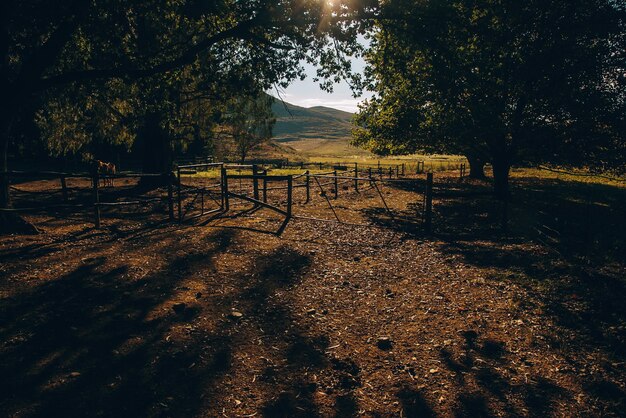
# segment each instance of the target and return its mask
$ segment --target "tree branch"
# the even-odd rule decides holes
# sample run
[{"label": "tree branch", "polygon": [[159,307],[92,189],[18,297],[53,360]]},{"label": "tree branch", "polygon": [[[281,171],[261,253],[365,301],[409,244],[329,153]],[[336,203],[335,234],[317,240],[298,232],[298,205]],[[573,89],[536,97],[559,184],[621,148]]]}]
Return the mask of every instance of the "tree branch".
[{"label": "tree branch", "polygon": [[243,22],[231,28],[216,34],[193,46],[179,56],[178,58],[158,64],[148,68],[118,67],[106,69],[98,69],[75,71],[64,73],[43,78],[32,86],[32,91],[41,91],[53,86],[79,81],[86,81],[100,79],[123,78],[132,78],[136,79],[154,75],[170,71],[190,63],[202,52],[209,49],[216,44],[226,39],[241,38],[245,38],[246,34],[262,20],[258,16]]}]

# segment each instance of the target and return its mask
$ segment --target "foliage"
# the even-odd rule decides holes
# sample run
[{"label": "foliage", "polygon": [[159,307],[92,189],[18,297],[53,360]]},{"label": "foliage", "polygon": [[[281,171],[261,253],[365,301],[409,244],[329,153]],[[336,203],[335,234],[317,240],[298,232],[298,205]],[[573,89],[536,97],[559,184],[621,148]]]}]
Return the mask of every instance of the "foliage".
[{"label": "foliage", "polygon": [[623,133],[625,101],[624,89],[625,7],[609,0],[562,2],[491,0],[458,0],[452,2],[432,0],[428,1],[402,1],[386,3],[374,33],[368,57],[370,87],[378,94],[360,108],[355,131],[355,143],[381,154],[400,154],[418,151],[475,154],[491,161],[498,176],[505,179],[501,186],[505,189],[509,165],[514,162],[555,162],[575,164],[585,162],[600,166],[620,164],[625,154]]},{"label": "foliage", "polygon": [[[9,141],[20,141],[24,133],[19,130],[35,117],[38,126],[51,151],[57,154],[87,150],[86,146],[102,140],[129,145],[148,120],[157,121],[160,128],[172,138],[200,138],[210,131],[222,100],[266,90],[275,85],[286,86],[290,81],[305,76],[301,62],[318,63],[321,81],[348,75],[349,57],[362,49],[355,38],[364,30],[359,17],[377,10],[375,1],[263,0],[240,1],[236,0],[110,0],[96,1],[70,0],[59,3],[40,0],[8,0],[1,3],[0,42],[3,58],[0,68],[3,91],[2,108],[6,110],[0,117],[0,171],[8,170]],[[8,182],[0,178],[0,208],[9,205]]]},{"label": "foliage", "polygon": [[272,129],[276,121],[273,114],[271,106],[274,99],[270,95],[261,94],[255,97],[237,97],[231,100],[224,115],[220,129],[221,134],[225,136],[231,140],[236,151],[237,155],[242,163],[244,162],[249,153],[260,145],[268,141],[272,136]]}]

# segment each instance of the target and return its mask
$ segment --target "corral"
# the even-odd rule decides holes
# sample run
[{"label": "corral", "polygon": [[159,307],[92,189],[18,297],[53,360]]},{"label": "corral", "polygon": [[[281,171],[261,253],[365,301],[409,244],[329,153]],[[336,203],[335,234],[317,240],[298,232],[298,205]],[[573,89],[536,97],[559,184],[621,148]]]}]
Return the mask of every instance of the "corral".
[{"label": "corral", "polygon": [[[181,222],[169,221],[166,189],[160,189],[159,211],[128,205],[103,210],[101,229],[93,228],[93,204],[74,214],[33,213],[30,218],[45,234],[6,237],[0,245],[2,288],[0,371],[5,376],[0,409],[7,416],[73,416],[95,414],[110,416],[188,416],[218,412],[225,416],[528,416],[621,416],[626,384],[623,370],[626,329],[623,247],[624,189],[543,179],[522,171],[515,175],[516,197],[510,207],[509,232],[502,233],[500,210],[484,183],[459,179],[459,172],[435,174],[433,205],[433,236],[425,236],[419,215],[422,211],[424,184],[425,175],[407,182],[387,182],[380,191],[393,215],[388,213],[378,192],[365,179],[357,194],[351,177],[334,200],[334,178],[316,177],[328,195],[312,187],[306,204],[306,187],[293,187],[293,217],[280,236],[276,234],[287,216],[231,196],[230,210],[213,219],[216,213],[202,215],[198,197]],[[190,190],[182,205],[183,209],[202,188],[216,188],[221,176],[191,170],[182,177],[181,190]],[[561,242],[543,244],[531,227],[540,225],[552,207],[559,207]],[[254,195],[253,177],[242,169],[227,181],[232,193]],[[282,208],[287,199],[287,180],[267,184],[267,202]],[[102,188],[103,200],[138,187],[136,180],[119,178],[113,187]],[[68,188],[83,185],[68,196],[92,198],[90,179],[68,180]],[[49,188],[45,182],[15,185],[31,192]],[[205,196],[207,213],[221,203]],[[593,205],[586,214],[584,195],[591,193]],[[259,198],[263,203],[263,178],[259,176]],[[291,186],[300,186],[306,179],[300,176]],[[303,219],[302,209],[311,217],[329,221]],[[591,236],[583,226],[591,220]],[[340,219],[335,219],[326,196]]]},{"label": "corral", "polygon": [[[304,163],[297,168],[273,168],[269,165],[208,163],[182,164],[171,174],[145,174],[128,172],[108,175],[43,171],[4,172],[13,185],[14,203],[13,208],[4,210],[52,216],[91,217],[95,227],[100,229],[103,218],[118,217],[140,218],[142,213],[146,218],[166,212],[168,220],[182,222],[210,215],[223,216],[231,209],[253,204],[253,211],[263,208],[282,214],[285,218],[284,228],[292,216],[322,221],[342,221],[337,213],[350,208],[332,203],[353,193],[369,198],[376,197],[389,216],[394,216],[382,190],[389,185],[405,184],[405,190],[412,190],[421,196],[422,210],[409,214],[410,218],[419,218],[421,223],[431,218],[430,211],[426,206],[427,196],[426,178],[431,175],[424,174],[424,162],[418,162],[414,165],[367,166],[341,163],[326,165],[320,163],[312,164],[312,169],[301,172]],[[328,218],[308,214],[308,208],[315,208],[320,197],[332,217]],[[141,181],[145,179],[159,179],[164,186],[159,188],[143,187]],[[465,164],[461,163],[455,167],[461,179],[465,176]],[[293,210],[294,205],[300,208],[296,214]],[[430,229],[430,222],[426,222],[425,227]],[[406,206],[398,209],[404,211]]]}]

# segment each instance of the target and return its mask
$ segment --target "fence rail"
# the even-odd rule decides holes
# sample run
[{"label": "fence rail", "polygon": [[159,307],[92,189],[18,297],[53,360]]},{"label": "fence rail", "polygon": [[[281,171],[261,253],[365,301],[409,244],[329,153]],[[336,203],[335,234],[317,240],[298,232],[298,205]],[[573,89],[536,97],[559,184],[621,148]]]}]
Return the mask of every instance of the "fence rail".
[{"label": "fence rail", "polygon": [[[421,181],[414,178],[401,178],[406,172],[405,164],[385,167],[381,165],[364,169],[364,164],[329,164],[333,171],[313,173],[309,170],[293,175],[276,175],[268,174],[268,167],[257,164],[235,164],[220,162],[197,162],[190,164],[179,164],[173,173],[137,173],[127,172],[112,174],[47,171],[7,171],[0,174],[11,178],[60,179],[64,200],[68,201],[68,191],[78,189],[88,192],[90,188],[80,188],[68,187],[66,180],[70,178],[83,178],[91,181],[91,199],[86,192],[85,198],[90,203],[62,204],[49,204],[39,207],[5,208],[0,211],[40,211],[58,208],[76,208],[82,210],[92,208],[94,226],[100,229],[102,222],[102,210],[110,208],[145,205],[149,203],[167,202],[169,219],[181,222],[201,216],[229,211],[231,199],[237,199],[272,210],[285,216],[287,222],[293,215],[293,194],[295,189],[304,189],[306,198],[304,205],[311,201],[311,189],[317,186],[338,220],[340,220],[328,196],[329,191],[335,201],[340,196],[340,187],[344,192],[352,188],[358,193],[373,189],[380,197],[385,210],[393,217],[393,214],[381,190],[382,183],[415,183]],[[167,193],[163,196],[113,201],[106,201],[111,185],[100,186],[101,180],[126,178],[162,178]],[[218,169],[220,174],[209,184],[185,184],[189,177],[202,171]],[[268,191],[286,191],[286,208],[268,202]],[[246,181],[252,182],[252,193],[232,190],[232,183]],[[268,188],[269,183],[286,183]],[[242,174],[241,170],[251,170]],[[28,193],[28,189],[18,191]],[[308,165],[318,167],[317,163]],[[353,187],[345,186],[353,183]],[[368,184],[369,188],[361,184]]]}]

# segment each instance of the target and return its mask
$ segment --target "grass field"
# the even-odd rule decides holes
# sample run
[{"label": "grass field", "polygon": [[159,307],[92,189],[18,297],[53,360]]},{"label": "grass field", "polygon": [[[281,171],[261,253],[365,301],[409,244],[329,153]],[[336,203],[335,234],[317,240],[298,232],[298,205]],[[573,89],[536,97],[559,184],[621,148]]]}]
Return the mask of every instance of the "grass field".
[{"label": "grass field", "polygon": [[539,179],[550,180],[556,180],[564,182],[571,182],[612,186],[620,188],[626,188],[626,177],[618,177],[610,175],[598,174],[591,173],[585,170],[576,170],[568,172],[559,170],[553,171],[541,168],[513,168],[511,171],[511,178],[531,177],[535,177]]}]

